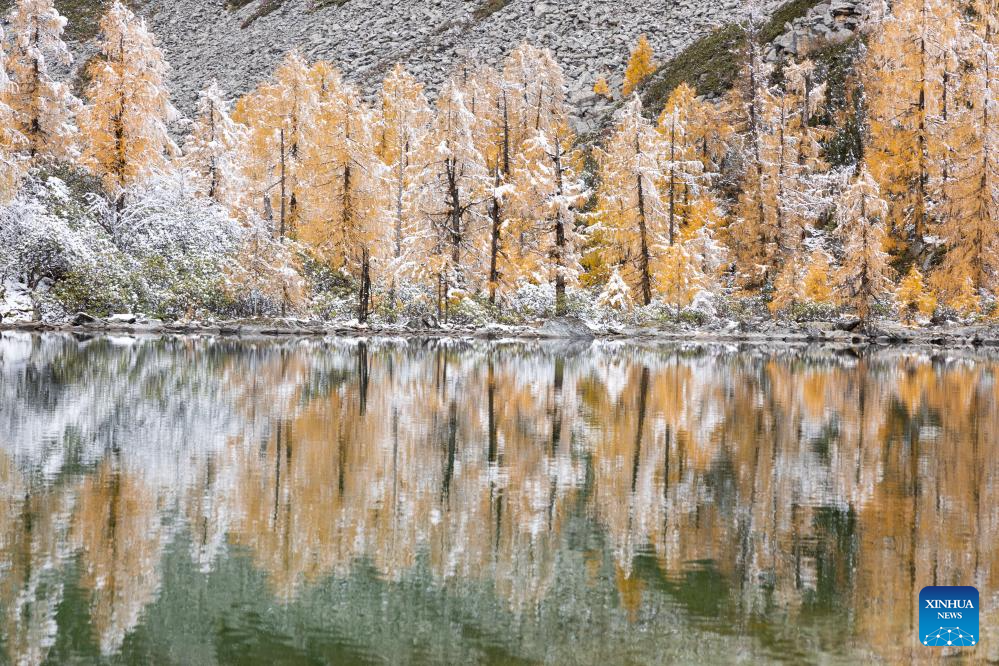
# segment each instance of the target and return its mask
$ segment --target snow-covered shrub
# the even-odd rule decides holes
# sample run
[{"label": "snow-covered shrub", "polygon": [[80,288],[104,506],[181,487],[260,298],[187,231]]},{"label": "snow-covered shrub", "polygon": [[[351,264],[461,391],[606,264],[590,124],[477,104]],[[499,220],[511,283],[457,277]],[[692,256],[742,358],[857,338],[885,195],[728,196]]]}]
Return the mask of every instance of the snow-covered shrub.
[{"label": "snow-covered shrub", "polygon": [[498,321],[499,312],[497,307],[490,304],[484,296],[475,296],[466,294],[457,290],[452,290],[449,306],[448,319],[450,323],[475,326],[481,326]]},{"label": "snow-covered shrub", "polygon": [[310,311],[319,318],[325,320],[349,320],[357,317],[358,303],[356,296],[327,291],[313,294],[310,305]]},{"label": "snow-covered shrub", "polygon": [[555,308],[555,290],[553,285],[549,283],[536,284],[532,283],[522,283],[509,298],[505,310],[516,319],[523,320],[544,318],[553,315]]},{"label": "snow-covered shrub", "polygon": [[16,198],[0,208],[0,276],[21,281],[33,290],[43,278],[58,280],[79,265],[93,262],[103,245],[98,239],[100,230],[88,207],[82,204],[61,178],[34,175],[27,180]]},{"label": "snow-covered shrub", "polygon": [[18,197],[0,209],[0,273],[33,289],[46,279],[52,283],[51,290],[35,296],[47,302],[44,311],[51,316],[66,315],[81,309],[97,314],[138,310],[170,319],[190,313],[220,314],[229,309],[224,269],[232,263],[246,229],[222,207],[206,198],[193,196],[182,172],[156,176],[126,192],[121,210],[87,184],[87,177],[65,169],[57,175],[36,174],[29,178]]},{"label": "snow-covered shrub", "polygon": [[783,313],[789,320],[796,322],[823,321],[828,321],[836,319],[839,313],[839,309],[836,305],[829,303],[819,303],[811,301],[800,301],[791,304]]},{"label": "snow-covered shrub", "polygon": [[409,281],[402,281],[397,283],[393,294],[383,291],[376,292],[376,316],[387,321],[406,321],[428,317],[437,317],[436,295],[417,283]]},{"label": "snow-covered shrub", "polygon": [[229,262],[226,268],[226,291],[228,296],[231,315],[240,317],[255,316],[276,316],[299,312],[305,307],[307,300],[307,278],[302,277],[303,252],[299,245],[287,239],[276,239],[264,220],[254,219],[249,222],[240,247],[233,261]]},{"label": "snow-covered shrub", "polygon": [[616,267],[604,289],[597,298],[597,305],[602,308],[623,312],[629,311],[633,305],[633,301],[631,290]]}]

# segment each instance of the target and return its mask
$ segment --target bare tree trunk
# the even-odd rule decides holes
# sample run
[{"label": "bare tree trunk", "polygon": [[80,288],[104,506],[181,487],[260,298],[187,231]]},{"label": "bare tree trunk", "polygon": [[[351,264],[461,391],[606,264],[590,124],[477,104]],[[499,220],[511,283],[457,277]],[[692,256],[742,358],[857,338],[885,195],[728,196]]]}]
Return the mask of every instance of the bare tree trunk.
[{"label": "bare tree trunk", "polygon": [[[650,305],[651,298],[650,254],[648,240],[642,175],[639,173],[636,178],[637,182],[638,209],[639,215],[640,255],[641,285],[643,304]],[[636,155],[640,153],[640,147],[637,132],[635,138]]]},{"label": "bare tree trunk", "polygon": [[285,147],[285,139],[284,130],[282,127],[279,132],[280,142],[280,206],[279,229],[279,238],[284,239],[286,235],[286,170]]},{"label": "bare tree trunk", "polygon": [[[565,260],[566,242],[565,225],[560,208],[556,211],[555,228],[555,264],[556,268],[555,285],[555,313],[557,317],[564,316],[568,313],[568,306],[566,297],[565,270]],[[561,159],[561,145],[556,142],[556,153],[554,157],[554,164],[556,172],[557,195],[560,199],[563,194],[563,169]]]},{"label": "bare tree trunk", "polygon": [[[489,303],[495,305],[496,300],[496,294],[499,278],[498,261],[498,257],[500,246],[501,212],[500,204],[495,194],[492,199],[490,212],[491,222],[490,272],[489,273]],[[495,173],[494,183],[497,188],[499,185],[500,178],[498,168]]]},{"label": "bare tree trunk", "polygon": [[361,269],[361,276],[359,294],[359,302],[358,319],[360,323],[365,323],[368,318],[369,311],[371,282],[370,277],[370,255],[367,247],[362,248]]}]

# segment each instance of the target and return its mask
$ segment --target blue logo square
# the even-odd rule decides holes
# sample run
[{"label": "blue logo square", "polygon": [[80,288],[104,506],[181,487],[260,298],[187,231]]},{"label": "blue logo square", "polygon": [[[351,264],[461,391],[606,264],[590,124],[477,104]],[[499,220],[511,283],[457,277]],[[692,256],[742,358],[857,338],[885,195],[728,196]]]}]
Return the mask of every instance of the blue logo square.
[{"label": "blue logo square", "polygon": [[926,586],[919,593],[919,638],[921,645],[933,647],[962,646],[966,647],[976,645],[979,640],[979,592],[974,586]]}]

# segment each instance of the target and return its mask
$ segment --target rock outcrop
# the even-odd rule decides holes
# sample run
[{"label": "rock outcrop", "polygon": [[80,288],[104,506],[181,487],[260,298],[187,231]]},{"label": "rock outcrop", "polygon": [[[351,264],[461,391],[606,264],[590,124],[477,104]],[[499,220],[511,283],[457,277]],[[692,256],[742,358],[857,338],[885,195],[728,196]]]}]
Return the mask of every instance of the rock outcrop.
[{"label": "rock outcrop", "polygon": [[786,24],[784,33],[775,39],[769,46],[766,53],[766,58],[774,63],[786,54],[803,56],[817,49],[847,41],[871,21],[874,3],[869,0],[827,0],[812,7],[805,15]]}]

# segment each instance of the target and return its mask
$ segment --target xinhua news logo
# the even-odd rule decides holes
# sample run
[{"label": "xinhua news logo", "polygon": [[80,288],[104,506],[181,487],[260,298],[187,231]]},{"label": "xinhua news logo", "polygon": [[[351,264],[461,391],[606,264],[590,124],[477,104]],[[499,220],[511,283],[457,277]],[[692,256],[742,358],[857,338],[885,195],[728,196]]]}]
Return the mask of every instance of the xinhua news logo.
[{"label": "xinhua news logo", "polygon": [[927,586],[922,589],[919,596],[919,627],[920,641],[924,646],[935,647],[957,646],[968,647],[976,645],[979,639],[979,593],[976,588],[969,586]]}]

